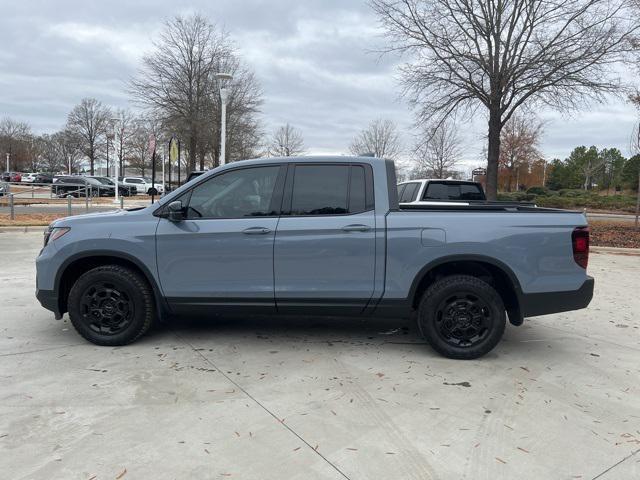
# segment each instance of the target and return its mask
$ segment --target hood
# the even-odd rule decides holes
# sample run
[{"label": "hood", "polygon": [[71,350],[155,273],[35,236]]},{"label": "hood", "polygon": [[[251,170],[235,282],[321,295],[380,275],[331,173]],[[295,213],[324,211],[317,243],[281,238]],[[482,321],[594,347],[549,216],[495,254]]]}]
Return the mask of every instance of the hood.
[{"label": "hood", "polygon": [[146,209],[146,207],[141,208],[128,211],[119,209],[75,215],[58,219],[51,223],[52,226],[59,227],[70,226],[98,222],[106,222],[119,219],[136,213]]}]

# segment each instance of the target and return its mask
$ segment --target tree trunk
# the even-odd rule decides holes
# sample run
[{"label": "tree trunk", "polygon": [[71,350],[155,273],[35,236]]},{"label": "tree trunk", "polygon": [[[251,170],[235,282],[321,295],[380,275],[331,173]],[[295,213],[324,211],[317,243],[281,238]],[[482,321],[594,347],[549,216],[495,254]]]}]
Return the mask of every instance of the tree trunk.
[{"label": "tree trunk", "polygon": [[190,133],[189,142],[189,172],[194,171],[196,166],[197,144],[197,140],[195,132],[193,128]]},{"label": "tree trunk", "polygon": [[639,227],[640,207],[640,172],[639,170],[638,179],[638,183],[637,200],[636,204],[635,221],[635,227],[637,228]]},{"label": "tree trunk", "polygon": [[498,165],[500,150],[500,136],[502,125],[499,111],[492,109],[490,113],[489,123],[488,142],[487,173],[486,180],[486,195],[488,200],[497,200]]}]

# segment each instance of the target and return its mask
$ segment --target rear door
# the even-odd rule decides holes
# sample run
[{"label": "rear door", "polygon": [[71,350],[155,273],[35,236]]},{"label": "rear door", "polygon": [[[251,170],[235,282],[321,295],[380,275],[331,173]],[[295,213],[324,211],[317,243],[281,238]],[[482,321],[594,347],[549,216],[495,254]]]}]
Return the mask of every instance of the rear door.
[{"label": "rear door", "polygon": [[366,306],[373,293],[375,265],[375,221],[373,191],[373,174],[370,166],[365,164],[322,164],[302,163],[289,166],[283,203],[283,212],[277,228],[274,250],[274,274],[276,303],[279,311],[290,312],[302,310],[309,313],[330,309],[340,313],[358,313]]}]

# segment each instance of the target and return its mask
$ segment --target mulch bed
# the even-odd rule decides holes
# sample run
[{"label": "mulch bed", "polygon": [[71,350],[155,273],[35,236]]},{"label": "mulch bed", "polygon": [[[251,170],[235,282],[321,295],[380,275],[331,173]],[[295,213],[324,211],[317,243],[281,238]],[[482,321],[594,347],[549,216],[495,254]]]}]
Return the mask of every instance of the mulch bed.
[{"label": "mulch bed", "polygon": [[590,244],[596,246],[627,248],[640,248],[640,230],[635,227],[633,222],[611,222],[589,221],[590,231]]}]

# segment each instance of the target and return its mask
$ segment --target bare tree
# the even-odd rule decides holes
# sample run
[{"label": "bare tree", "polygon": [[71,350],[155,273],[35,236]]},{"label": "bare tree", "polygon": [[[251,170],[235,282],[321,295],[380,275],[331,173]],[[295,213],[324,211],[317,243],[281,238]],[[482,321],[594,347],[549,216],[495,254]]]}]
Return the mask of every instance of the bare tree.
[{"label": "bare tree", "polygon": [[116,113],[115,118],[119,120],[116,124],[116,135],[114,139],[115,145],[115,150],[119,164],[119,170],[121,175],[124,175],[125,167],[127,156],[132,148],[132,142],[136,132],[136,123],[137,119],[133,113],[130,110],[120,109]]},{"label": "bare tree", "polygon": [[543,129],[543,124],[532,115],[524,115],[516,113],[506,122],[502,130],[501,137],[499,167],[507,172],[507,178],[506,191],[511,192],[512,185],[515,181],[516,189],[519,190],[519,174],[525,170],[529,170],[532,165],[537,161],[542,159],[542,155],[538,148]]},{"label": "bare tree", "polygon": [[140,176],[145,177],[146,172],[151,169],[151,161],[152,153],[149,148],[149,138],[152,134],[155,135],[158,131],[159,122],[145,117],[140,117],[135,120],[134,125],[133,134],[130,140],[129,166],[139,171]]},{"label": "bare tree", "polygon": [[305,152],[303,136],[299,130],[287,123],[286,125],[278,127],[274,132],[268,146],[268,155],[275,157],[299,156]]},{"label": "bare tree", "polygon": [[378,158],[383,158],[394,159],[400,154],[402,150],[399,132],[395,123],[388,119],[376,119],[369,124],[366,129],[362,130],[354,139],[349,148],[350,153],[355,155],[372,154]]},{"label": "bare tree", "polygon": [[[631,151],[636,155],[640,155],[640,120],[634,127],[631,139]],[[635,227],[639,229],[640,215],[640,168],[638,174],[638,184],[636,205],[635,218]],[[639,95],[637,104],[640,108],[640,97]]]},{"label": "bare tree", "polygon": [[631,10],[628,0],[514,0],[510,1],[438,0],[369,0],[391,39],[391,46],[386,50],[404,52],[417,60],[402,69],[404,90],[417,110],[419,121],[441,121],[454,111],[469,113],[482,106],[488,115],[487,192],[489,199],[496,199],[501,130],[514,113],[524,105],[545,104],[553,108],[567,110],[577,108],[581,101],[603,99],[604,94],[619,91],[620,84],[612,65],[627,58],[634,48],[631,41],[634,33],[640,29],[640,16]]},{"label": "bare tree", "polygon": [[74,136],[80,139],[80,147],[82,152],[89,159],[90,175],[94,174],[95,163],[99,156],[105,146],[105,137],[109,121],[111,114],[110,110],[99,101],[93,98],[86,98],[81,100],[80,104],[75,106],[68,116],[66,129]]},{"label": "bare tree", "polygon": [[23,166],[29,165],[31,161],[30,143],[33,137],[29,123],[14,120],[8,117],[4,117],[0,122],[0,159],[4,165],[5,156],[8,152],[10,156],[10,168],[18,171],[23,170]]},{"label": "bare tree", "polygon": [[65,169],[65,159],[59,149],[55,137],[56,134],[43,134],[37,138],[38,158],[37,167],[31,171],[39,171],[43,170],[49,172],[57,173]]},{"label": "bare tree", "polygon": [[[181,137],[188,155],[190,169],[194,171],[198,160],[202,170],[208,156],[213,164],[217,164],[220,152],[219,139],[220,110],[219,81],[215,74],[220,72],[231,73],[234,77],[228,86],[229,98],[227,102],[228,128],[229,133],[234,128],[253,128],[252,134],[257,124],[256,114],[262,101],[261,92],[252,73],[242,66],[237,58],[226,33],[219,30],[199,14],[186,17],[178,17],[166,23],[153,52],[143,57],[143,66],[138,76],[130,81],[129,90],[137,102],[148,108],[154,116],[161,120],[166,130]],[[237,158],[234,141],[242,132],[233,130],[227,156],[231,158]],[[240,143],[246,147],[246,137]]]},{"label": "bare tree", "polygon": [[462,152],[459,135],[456,126],[450,120],[439,124],[434,127],[426,128],[422,136],[423,140],[417,144],[413,154],[415,161],[414,175],[423,178],[446,178],[452,174],[454,169],[459,162]]}]

